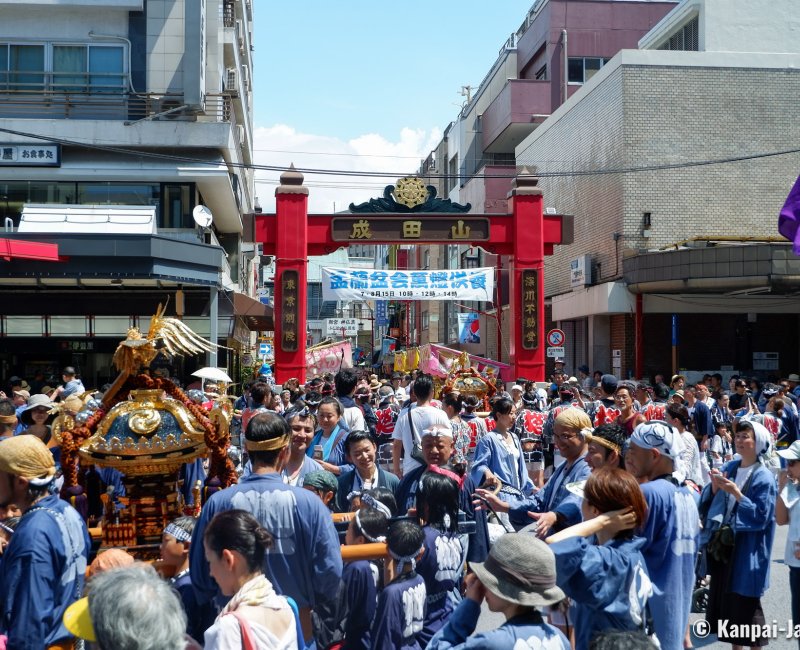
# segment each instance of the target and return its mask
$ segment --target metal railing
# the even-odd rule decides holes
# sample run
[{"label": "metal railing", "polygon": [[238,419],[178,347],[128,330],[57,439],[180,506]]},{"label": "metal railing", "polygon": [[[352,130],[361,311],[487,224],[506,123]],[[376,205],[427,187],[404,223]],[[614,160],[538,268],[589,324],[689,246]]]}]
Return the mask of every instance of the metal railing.
[{"label": "metal railing", "polygon": [[231,98],[228,94],[207,94],[201,110],[185,107],[182,95],[160,94],[133,94],[121,86],[91,86],[83,90],[74,90],[75,84],[56,85],[30,84],[0,84],[0,118],[122,120],[133,121],[151,118],[161,121],[197,121],[230,122],[233,117]]}]

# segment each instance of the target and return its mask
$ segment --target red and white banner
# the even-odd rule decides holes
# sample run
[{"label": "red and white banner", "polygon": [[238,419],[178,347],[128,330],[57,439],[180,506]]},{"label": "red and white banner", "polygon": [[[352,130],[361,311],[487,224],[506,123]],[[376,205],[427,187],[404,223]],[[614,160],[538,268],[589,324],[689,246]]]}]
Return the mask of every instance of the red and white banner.
[{"label": "red and white banner", "polygon": [[335,373],[344,368],[352,368],[353,364],[351,343],[347,342],[339,342],[327,346],[315,348],[306,352],[307,375],[311,377],[328,372]]}]

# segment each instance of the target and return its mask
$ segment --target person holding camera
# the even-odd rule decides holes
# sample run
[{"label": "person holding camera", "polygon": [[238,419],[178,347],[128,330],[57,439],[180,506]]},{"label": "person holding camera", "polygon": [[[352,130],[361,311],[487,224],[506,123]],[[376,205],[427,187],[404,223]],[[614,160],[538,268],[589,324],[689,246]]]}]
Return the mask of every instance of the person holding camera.
[{"label": "person holding camera", "polygon": [[[706,620],[717,630],[717,621],[728,620],[730,629],[745,629],[753,625],[765,625],[765,620],[760,599],[769,585],[769,569],[772,545],[775,531],[775,515],[777,488],[773,475],[763,464],[771,450],[771,437],[765,427],[757,422],[742,420],[737,423],[735,438],[736,451],[741,458],[730,461],[719,470],[710,469],[710,481],[702,491],[699,508],[703,524],[701,547],[707,566],[705,573],[712,576]],[[766,639],[751,640],[747,638],[728,637],[718,639],[737,647],[766,645]]]}]

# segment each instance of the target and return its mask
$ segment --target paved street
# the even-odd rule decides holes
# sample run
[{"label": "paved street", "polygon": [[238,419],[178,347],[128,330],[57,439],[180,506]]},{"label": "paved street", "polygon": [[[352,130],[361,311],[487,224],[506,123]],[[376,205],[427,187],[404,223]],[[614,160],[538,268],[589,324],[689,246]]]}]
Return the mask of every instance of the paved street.
[{"label": "paved street", "polygon": [[[775,541],[773,547],[770,581],[770,587],[762,601],[766,623],[771,624],[775,621],[779,627],[787,627],[791,612],[791,597],[788,578],[789,572],[783,561],[786,538],[788,526],[779,526],[776,530]],[[712,635],[705,639],[698,639],[693,635],[692,639],[695,648],[705,648],[712,650],[731,648],[729,644],[718,642]],[[797,648],[797,642],[781,638],[770,641],[769,648],[785,649]],[[689,618],[691,623],[702,619],[702,615],[693,615]]]},{"label": "paved street", "polygon": [[[784,549],[788,527],[784,526],[777,528],[772,556],[771,579],[771,586],[762,602],[767,623],[777,622],[778,627],[786,627],[791,611],[790,603],[791,599],[788,577],[788,570],[783,561]],[[491,629],[503,624],[503,616],[490,612],[484,603],[477,630]],[[730,649],[730,645],[716,641],[716,637],[710,636],[705,639],[699,639],[693,635],[692,639],[694,647],[715,650]],[[784,638],[771,640],[769,647],[782,650],[787,650],[798,647],[796,642],[789,641]],[[690,618],[691,623],[702,619],[703,615],[693,614]]]}]

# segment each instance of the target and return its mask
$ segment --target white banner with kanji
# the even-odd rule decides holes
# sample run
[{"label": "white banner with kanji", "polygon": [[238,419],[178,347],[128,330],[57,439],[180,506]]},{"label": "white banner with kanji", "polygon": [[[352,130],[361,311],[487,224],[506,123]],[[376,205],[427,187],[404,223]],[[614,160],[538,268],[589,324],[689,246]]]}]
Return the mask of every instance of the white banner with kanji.
[{"label": "white banner with kanji", "polygon": [[442,300],[476,301],[493,302],[495,268],[487,268],[434,270],[395,270],[322,267],[323,301],[399,300],[403,301]]}]

